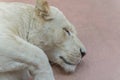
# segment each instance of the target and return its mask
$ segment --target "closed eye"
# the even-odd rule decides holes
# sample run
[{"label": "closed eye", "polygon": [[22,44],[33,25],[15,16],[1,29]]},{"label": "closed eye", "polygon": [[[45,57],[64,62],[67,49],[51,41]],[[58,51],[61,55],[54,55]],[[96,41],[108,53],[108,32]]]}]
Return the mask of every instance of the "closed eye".
[{"label": "closed eye", "polygon": [[70,35],[70,31],[65,28],[63,28],[64,32],[65,30],[67,34]]}]

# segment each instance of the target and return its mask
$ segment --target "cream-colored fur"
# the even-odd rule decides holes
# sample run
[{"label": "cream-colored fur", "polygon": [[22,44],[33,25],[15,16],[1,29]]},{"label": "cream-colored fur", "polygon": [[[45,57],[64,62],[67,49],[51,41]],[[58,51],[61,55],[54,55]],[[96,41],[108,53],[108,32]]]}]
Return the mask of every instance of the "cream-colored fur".
[{"label": "cream-colored fur", "polygon": [[[48,60],[61,66],[65,71],[69,72],[73,72],[78,64],[80,63],[82,57],[81,52],[85,52],[85,49],[83,45],[77,37],[76,35],[77,35],[74,27],[66,18],[61,11],[54,7],[48,5],[48,3],[44,0],[36,0],[36,4],[35,7],[32,5],[21,3],[7,3],[1,2],[0,5],[0,80],[27,80],[30,75],[35,79],[33,80],[55,80],[53,74],[51,67]],[[27,76],[24,78],[22,77]]]}]

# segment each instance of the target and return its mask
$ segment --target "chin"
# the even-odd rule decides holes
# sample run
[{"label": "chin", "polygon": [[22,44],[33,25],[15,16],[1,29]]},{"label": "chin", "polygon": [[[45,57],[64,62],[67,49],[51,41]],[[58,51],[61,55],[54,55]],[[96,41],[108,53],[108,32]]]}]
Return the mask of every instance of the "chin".
[{"label": "chin", "polygon": [[60,57],[55,58],[51,57],[53,58],[50,58],[50,62],[54,64],[56,64],[62,68],[66,73],[71,73],[75,72],[76,68],[78,64],[74,64],[70,62],[67,62],[67,60],[59,58]]},{"label": "chin", "polygon": [[64,72],[71,73],[75,72],[76,66],[78,65],[69,65],[65,63],[62,63],[62,65],[59,65],[66,71]]}]

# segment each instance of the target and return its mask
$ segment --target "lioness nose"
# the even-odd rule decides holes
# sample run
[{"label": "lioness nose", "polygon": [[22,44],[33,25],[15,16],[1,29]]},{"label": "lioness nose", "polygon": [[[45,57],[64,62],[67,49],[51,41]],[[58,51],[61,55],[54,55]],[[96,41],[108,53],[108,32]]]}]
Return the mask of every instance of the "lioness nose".
[{"label": "lioness nose", "polygon": [[83,52],[81,48],[80,51],[80,52],[82,56],[82,59],[86,54],[86,52],[84,50]]}]

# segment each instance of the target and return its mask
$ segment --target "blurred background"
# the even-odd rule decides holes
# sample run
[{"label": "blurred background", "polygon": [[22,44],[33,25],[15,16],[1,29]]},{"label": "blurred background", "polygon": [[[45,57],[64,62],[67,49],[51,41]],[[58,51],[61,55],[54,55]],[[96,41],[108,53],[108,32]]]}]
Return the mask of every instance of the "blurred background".
[{"label": "blurred background", "polygon": [[[67,74],[65,73],[59,68],[55,65],[53,65],[54,74],[56,79],[57,80],[120,80],[120,37],[120,0],[48,0],[50,4],[59,8],[76,27],[77,31],[78,31],[78,35],[81,41],[83,42],[87,49],[87,54],[84,58],[82,63],[80,64],[76,70],[76,72],[72,74]],[[10,1],[23,2],[33,4],[35,3],[34,0],[0,0],[1,1],[7,1],[12,2]]]}]

